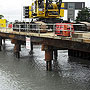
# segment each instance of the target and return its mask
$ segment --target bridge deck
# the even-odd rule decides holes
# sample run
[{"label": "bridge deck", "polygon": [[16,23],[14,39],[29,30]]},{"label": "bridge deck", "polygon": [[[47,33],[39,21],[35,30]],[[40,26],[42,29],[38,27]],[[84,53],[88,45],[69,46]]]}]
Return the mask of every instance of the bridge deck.
[{"label": "bridge deck", "polygon": [[50,38],[55,39],[66,40],[73,41],[86,43],[90,43],[90,32],[76,32],[71,36],[73,37],[64,37],[55,35],[55,33],[54,32],[42,33],[38,33],[26,32],[22,32],[14,31],[11,29],[1,29],[0,32],[2,33],[6,33],[14,35],[13,34],[19,35],[30,36],[32,36],[44,38]]}]

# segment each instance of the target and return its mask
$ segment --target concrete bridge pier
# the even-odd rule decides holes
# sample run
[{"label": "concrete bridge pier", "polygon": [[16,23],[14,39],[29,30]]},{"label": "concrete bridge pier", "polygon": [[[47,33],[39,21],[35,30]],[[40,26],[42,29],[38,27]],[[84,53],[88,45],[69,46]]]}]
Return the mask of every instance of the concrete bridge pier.
[{"label": "concrete bridge pier", "polygon": [[1,50],[2,45],[2,37],[0,37],[0,52],[2,49]]}]

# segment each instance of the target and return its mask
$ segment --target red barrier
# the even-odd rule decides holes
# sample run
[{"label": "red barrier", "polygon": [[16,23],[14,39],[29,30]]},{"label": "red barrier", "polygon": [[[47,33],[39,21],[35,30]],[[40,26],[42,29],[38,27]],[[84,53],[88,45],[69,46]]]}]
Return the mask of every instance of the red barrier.
[{"label": "red barrier", "polygon": [[12,24],[10,24],[9,23],[8,28],[12,28]]},{"label": "red barrier", "polygon": [[56,23],[56,27],[55,34],[59,36],[70,36],[70,31],[72,35],[73,32],[74,34],[74,28],[72,23]]}]

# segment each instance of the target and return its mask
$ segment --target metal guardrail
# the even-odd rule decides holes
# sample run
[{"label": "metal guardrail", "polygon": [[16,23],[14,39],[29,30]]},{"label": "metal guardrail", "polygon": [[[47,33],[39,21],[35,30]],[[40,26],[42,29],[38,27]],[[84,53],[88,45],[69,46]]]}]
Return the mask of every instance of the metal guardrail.
[{"label": "metal guardrail", "polygon": [[[14,23],[16,24],[13,23],[11,28],[9,27],[4,27],[6,28],[0,27],[0,29],[1,33],[4,28],[6,31],[6,33],[8,33],[8,29],[13,29],[11,30],[16,31],[20,33],[21,32],[26,32],[28,35],[29,32],[33,32],[36,33],[34,32],[38,33],[39,37],[41,33],[42,32],[46,32],[44,33],[49,32],[53,32],[53,37],[57,36],[58,32],[64,32],[62,31],[67,32],[69,32],[70,36],[69,34],[69,37],[72,37],[72,33],[74,32],[73,26],[77,25],[78,26],[82,26],[85,24],[71,24],[73,23],[67,24],[63,23],[49,24],[35,24],[27,23],[29,24],[25,23],[24,24],[20,24],[16,23],[18,24]],[[69,28],[66,28],[67,27]]]}]

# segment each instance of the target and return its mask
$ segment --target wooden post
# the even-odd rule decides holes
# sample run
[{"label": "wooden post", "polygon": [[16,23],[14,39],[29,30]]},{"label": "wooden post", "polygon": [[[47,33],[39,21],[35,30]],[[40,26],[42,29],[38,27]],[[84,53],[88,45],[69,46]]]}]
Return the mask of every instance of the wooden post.
[{"label": "wooden post", "polygon": [[2,37],[0,37],[0,50],[1,52],[2,42]]}]

